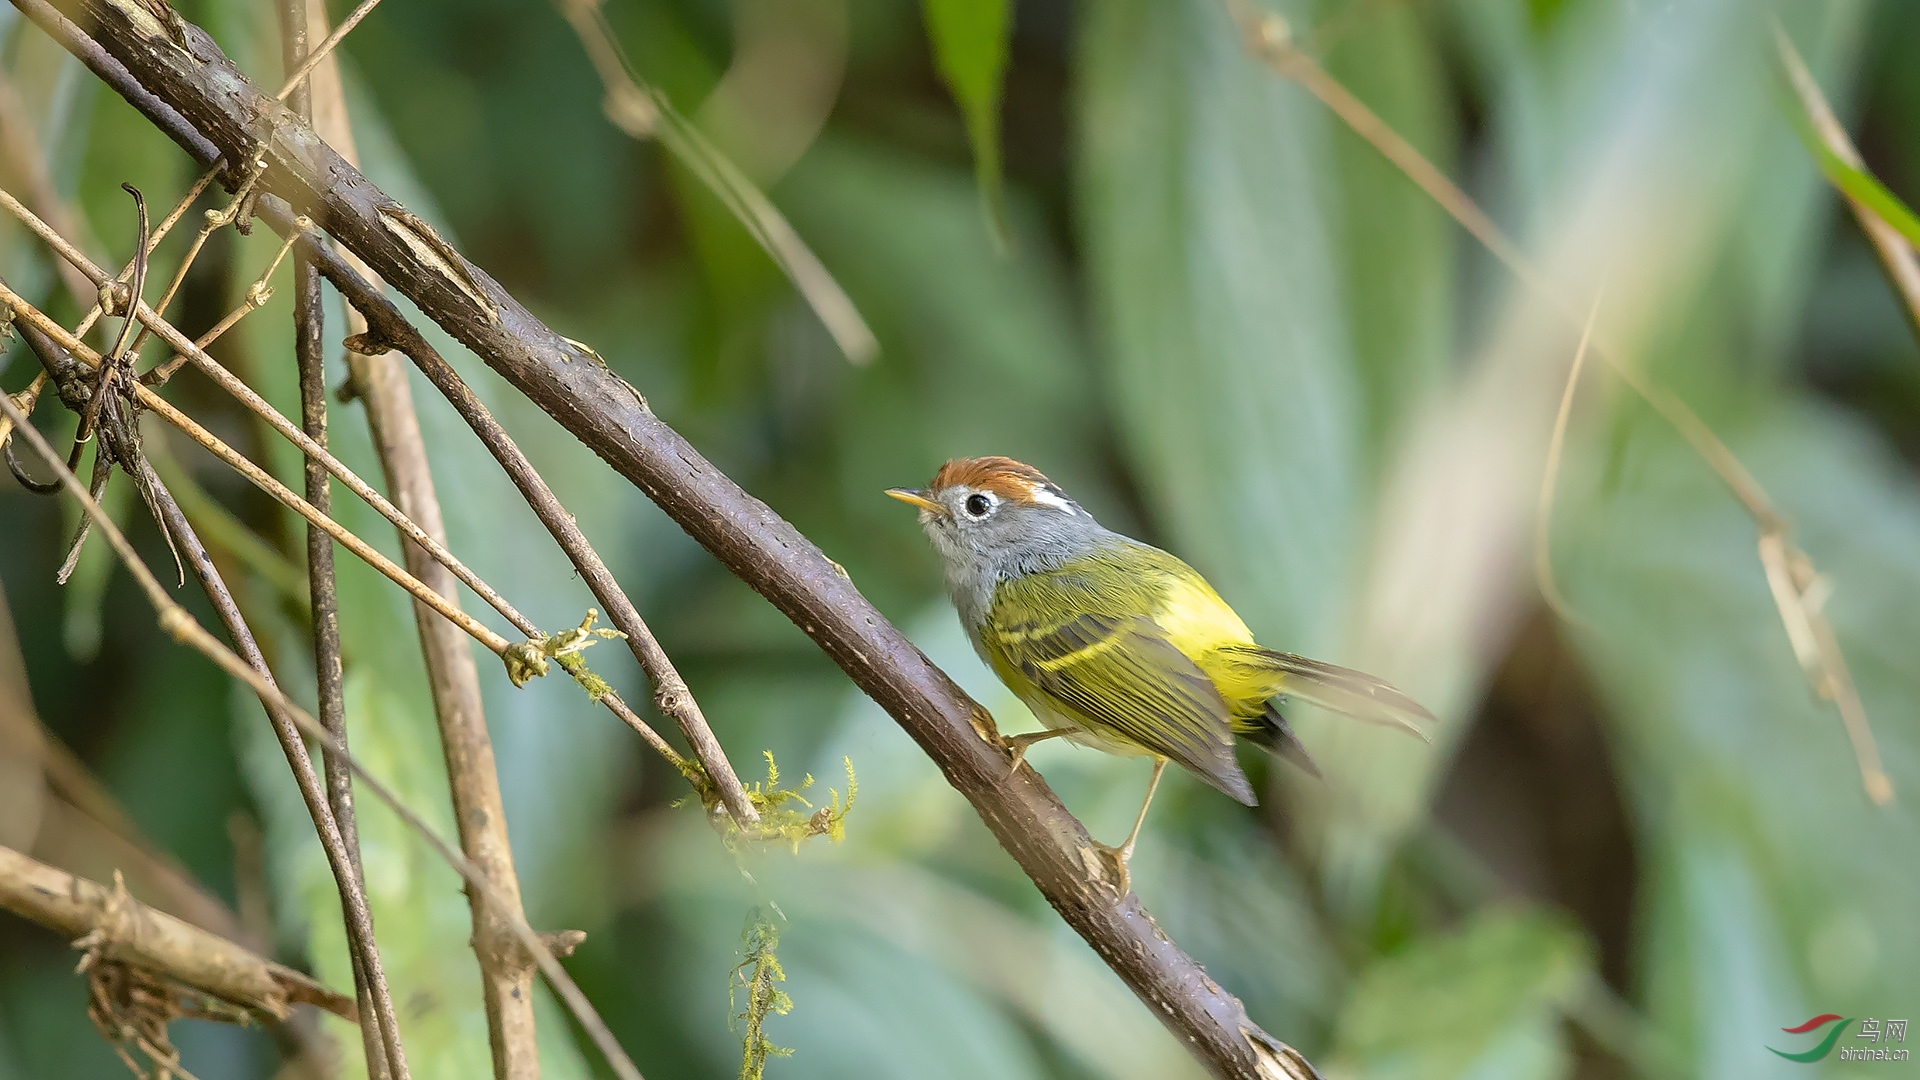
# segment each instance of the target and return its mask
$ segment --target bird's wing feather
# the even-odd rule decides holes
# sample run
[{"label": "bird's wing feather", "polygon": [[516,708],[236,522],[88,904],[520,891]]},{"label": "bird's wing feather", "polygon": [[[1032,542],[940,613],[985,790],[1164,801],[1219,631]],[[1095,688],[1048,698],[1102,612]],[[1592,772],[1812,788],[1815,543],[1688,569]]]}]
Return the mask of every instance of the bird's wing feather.
[{"label": "bird's wing feather", "polygon": [[1234,759],[1227,707],[1212,679],[1174,645],[1153,619],[1135,612],[1152,608],[1142,598],[1096,582],[1109,576],[1081,574],[1069,567],[1032,574],[1001,585],[996,592],[984,638],[990,653],[1058,704],[1096,729],[1174,760],[1225,793],[1251,806],[1254,794]]}]

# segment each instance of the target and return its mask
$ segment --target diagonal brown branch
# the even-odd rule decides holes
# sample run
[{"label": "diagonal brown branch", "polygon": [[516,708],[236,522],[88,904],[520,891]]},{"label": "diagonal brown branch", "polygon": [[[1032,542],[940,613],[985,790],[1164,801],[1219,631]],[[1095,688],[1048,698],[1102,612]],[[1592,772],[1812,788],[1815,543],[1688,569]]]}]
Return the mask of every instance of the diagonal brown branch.
[{"label": "diagonal brown branch", "polygon": [[[632,387],[535,317],[480,270],[421,235],[404,209],[246,80],[200,29],[187,25],[184,48],[154,47],[134,17],[108,0],[59,0],[54,6],[74,19],[52,17],[45,0],[13,0],[204,162],[259,146],[270,161],[266,188],[318,223],[432,318],[650,496],[692,535],[795,622],[918,742],[1065,919],[1216,1076],[1244,1079],[1315,1076],[1306,1059],[1259,1028],[1236,998],[1220,988],[1154,924],[1132,893],[1118,898],[1083,829],[1033,770],[1014,771],[989,715],[936,668],[862,596],[836,565],[785,521],[733,483],[652,412]],[[260,213],[279,232],[291,227],[292,213],[263,198]]]}]

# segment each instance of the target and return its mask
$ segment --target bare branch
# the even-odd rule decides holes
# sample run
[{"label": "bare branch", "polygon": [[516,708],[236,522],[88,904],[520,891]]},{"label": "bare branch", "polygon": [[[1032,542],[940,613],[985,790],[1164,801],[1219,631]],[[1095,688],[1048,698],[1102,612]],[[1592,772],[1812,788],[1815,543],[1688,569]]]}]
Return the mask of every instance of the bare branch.
[{"label": "bare branch", "polygon": [[[388,578],[462,628],[498,655],[504,655],[511,646],[503,637],[478,622],[327,515],[320,512],[264,470],[144,385],[133,387],[140,405],[165,419],[246,477],[249,481],[320,528]],[[20,326],[38,331],[86,366],[93,367],[100,363],[99,355],[69,335],[60,325],[33,307],[0,280],[0,302],[13,306]]]},{"label": "bare branch", "polygon": [[[319,721],[341,746],[348,746],[336,576],[333,543],[324,530],[309,522],[306,530],[307,576]],[[324,314],[321,278],[308,261],[295,260],[294,345],[300,393],[303,432],[320,447],[328,444],[328,411],[324,356]],[[355,874],[364,882],[351,773],[339,755],[329,752],[322,754],[327,797]],[[385,1023],[362,1027],[363,1054],[370,1080],[394,1080],[395,1072],[405,1072],[404,1053],[397,1038],[389,1042]],[[278,6],[285,67],[295,68],[308,53],[306,0],[284,0]],[[303,472],[306,500],[323,514],[331,515],[330,476],[322,462],[305,456]],[[363,1012],[376,1013],[372,987],[361,958],[372,944],[350,939],[349,950],[357,995]],[[288,243],[247,293],[243,306],[250,311],[257,297],[264,301],[267,283],[289,248]],[[291,108],[311,121],[310,97],[303,85],[291,97]],[[179,355],[152,372],[160,383],[187,358]],[[351,939],[357,934],[357,923],[346,919],[344,928]],[[437,589],[451,598],[455,589],[450,581]],[[197,339],[196,346],[205,349],[206,341]],[[165,299],[156,310],[165,312]]]},{"label": "bare branch", "polygon": [[[385,296],[358,277],[343,273],[334,276],[334,283],[367,321],[372,338],[407,355],[473,429],[568,556],[654,683],[656,706],[676,720],[717,795],[743,830],[749,831],[760,822],[734,770],[689,689],[621,586],[540,474],[459,374]],[[309,237],[308,247],[324,247],[318,238]]]},{"label": "bare branch", "polygon": [[[465,635],[417,602],[415,615],[437,720],[461,848],[511,910],[509,919],[496,914],[483,895],[469,893],[473,947],[479,965],[495,1080],[537,1080],[540,1074],[533,990],[535,967],[513,937],[511,918],[525,918],[494,755],[485,717],[478,669]],[[390,494],[410,518],[444,546],[446,536],[440,505],[405,371],[393,359],[348,355]],[[300,57],[308,27],[325,18],[323,6],[310,0],[284,0],[280,6],[290,68]],[[408,542],[402,531],[402,551],[408,568],[430,587],[458,603],[454,576],[419,546]],[[313,294],[312,386],[308,389],[308,361],[303,358],[302,393],[324,402],[325,390],[319,379],[318,297],[321,277],[304,255],[298,264]],[[350,134],[344,100],[327,102],[331,125]],[[342,92],[338,78],[314,79],[314,98]],[[305,90],[294,95],[295,109],[311,122],[317,110],[304,104]],[[322,61],[317,55],[299,68],[314,72]],[[328,38],[336,42],[352,25],[351,19]],[[355,15],[370,9],[375,0],[368,0]],[[287,234],[291,244],[304,230]]]},{"label": "bare branch", "polygon": [[285,1020],[293,1003],[310,1003],[352,1022],[357,1019],[353,1000],[329,990],[309,977],[264,958],[232,942],[102,886],[40,862],[10,848],[0,846],[0,906],[71,939],[108,931],[110,958],[139,967],[271,1019]]},{"label": "bare branch", "polygon": [[[1246,1079],[1314,1076],[1305,1059],[1256,1026],[1242,1007],[1158,929],[1132,894],[1117,898],[1084,829],[1032,769],[1013,770],[989,715],[936,668],[862,596],[836,565],[785,521],[728,479],[648,409],[637,391],[534,316],[479,269],[410,229],[411,215],[246,80],[198,27],[186,26],[186,48],[152,48],[132,18],[106,0],[58,0],[100,36],[78,52],[115,87],[131,82],[191,119],[176,139],[191,152],[203,144],[194,128],[237,154],[269,126],[267,188],[316,222],[653,499],[709,550],[803,629],[926,750],[1063,917],[1179,1038],[1219,1076]],[[268,197],[260,203],[262,217],[284,235],[294,214]],[[332,281],[351,270],[313,256]],[[13,0],[32,15],[45,0]],[[65,34],[60,21],[34,19]]]},{"label": "bare branch", "polygon": [[[290,767],[329,864],[346,919],[355,926],[347,935],[357,948],[356,964],[364,971],[377,1027],[393,1064],[393,1080],[405,1080],[407,1074],[393,1010],[375,941],[371,912],[356,863],[350,857],[298,727],[286,706],[255,638],[216,567],[180,509],[138,449],[138,437],[116,403],[102,409],[102,455],[109,453],[131,474],[154,511],[159,525],[186,556],[210,603],[227,630],[260,698]],[[55,349],[68,346],[53,339],[33,320],[18,326],[31,347],[46,360]],[[131,551],[89,494],[79,499],[89,518],[99,523],[124,560]],[[45,454],[45,439],[30,426],[21,433]],[[73,474],[64,466],[59,467],[64,482]],[[135,384],[135,390],[151,398],[151,392]],[[12,413],[10,400],[4,410]]]},{"label": "bare branch", "polygon": [[[452,867],[501,914],[510,918],[515,937],[530,954],[556,992],[600,1048],[619,1080],[644,1080],[589,1001],[556,960],[541,937],[503,903],[481,872],[445,841],[380,780],[367,772],[310,714],[286,697],[266,674],[225,647],[170,597],[124,536],[34,428],[23,425],[23,436],[58,474],[62,485],[96,524],[158,614],[161,630],[205,655],[230,676],[247,684],[256,694],[269,701],[305,735],[344,758],[358,780]],[[0,394],[0,414],[23,420],[10,399]]]}]

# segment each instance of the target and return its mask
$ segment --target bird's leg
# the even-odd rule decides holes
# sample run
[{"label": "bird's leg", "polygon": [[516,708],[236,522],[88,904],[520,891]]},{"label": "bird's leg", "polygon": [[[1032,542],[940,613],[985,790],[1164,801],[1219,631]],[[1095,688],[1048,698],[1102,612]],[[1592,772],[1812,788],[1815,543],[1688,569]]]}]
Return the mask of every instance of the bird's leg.
[{"label": "bird's leg", "polygon": [[1034,744],[1048,739],[1071,734],[1073,729],[1069,727],[1061,727],[1007,737],[1002,740],[1012,752],[1012,765],[1009,771],[1009,777],[1017,772],[1022,764],[1028,748]]},{"label": "bird's leg", "polygon": [[1128,837],[1118,849],[1095,843],[1100,848],[1114,859],[1118,870],[1118,893],[1123,898],[1129,890],[1130,884],[1129,862],[1148,811],[1167,764],[1168,758],[1156,756],[1153,771],[1145,798]]}]

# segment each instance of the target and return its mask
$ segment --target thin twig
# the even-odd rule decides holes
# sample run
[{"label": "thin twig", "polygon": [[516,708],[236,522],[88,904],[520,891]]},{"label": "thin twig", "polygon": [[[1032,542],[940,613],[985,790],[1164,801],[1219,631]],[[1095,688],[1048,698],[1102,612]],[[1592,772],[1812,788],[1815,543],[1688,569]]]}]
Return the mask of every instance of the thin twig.
[{"label": "thin twig", "polygon": [[[336,573],[332,538],[311,522],[306,527],[307,578],[318,715],[323,726],[343,748],[349,745],[344,708],[344,691]],[[295,259],[293,329],[303,432],[321,448],[328,444],[328,412],[324,357],[324,311],[321,279],[309,261]],[[327,797],[355,874],[364,882],[351,773],[337,753],[322,753]],[[368,1025],[362,1029],[363,1054],[370,1080],[391,1080],[405,1065],[399,1043],[387,1041],[385,1025]],[[285,66],[292,68],[308,53],[306,0],[285,0],[277,5]],[[331,515],[330,475],[317,459],[303,456],[305,499],[323,514]],[[353,978],[363,1012],[374,1012],[372,988],[360,959],[368,943],[349,941]],[[242,309],[250,310],[270,294],[267,283],[291,245],[284,244],[270,265],[247,291]],[[163,383],[187,358],[179,355],[149,373],[148,382]],[[292,95],[291,106],[296,114],[311,121],[310,98],[304,86]],[[450,582],[437,590],[452,598],[453,588]],[[350,920],[345,927],[350,938],[357,930]],[[204,349],[207,342],[196,339],[195,346]]]},{"label": "thin twig", "polygon": [[309,1003],[350,1021],[357,1020],[353,1001],[308,977],[265,958],[233,942],[125,896],[115,897],[113,890],[38,861],[8,847],[0,846],[0,906],[72,940],[100,931],[110,920],[113,924],[110,958],[137,966],[271,1019],[287,1020],[293,1003]]},{"label": "thin twig", "polygon": [[[231,676],[246,683],[257,694],[272,701],[304,733],[347,761],[356,778],[501,913],[510,918],[515,937],[534,959],[554,989],[594,1041],[620,1080],[644,1080],[591,1004],[552,955],[539,935],[502,903],[482,873],[434,831],[383,782],[373,776],[311,716],[284,695],[277,686],[217,640],[169,596],[126,539],[54,453],[39,431],[27,426],[24,433],[35,450],[59,472],[61,483],[96,523],[158,614],[161,629],[177,641],[195,648]],[[0,403],[0,411],[19,419],[10,399]]]},{"label": "thin twig", "polygon": [[[1814,689],[1821,697],[1835,701],[1856,756],[1864,791],[1876,805],[1890,805],[1895,795],[1836,639],[1818,609],[1816,583],[1821,580],[1807,555],[1791,541],[1790,527],[1757,480],[1699,416],[1668,389],[1649,383],[1639,371],[1597,341],[1592,348],[1610,370],[1679,432],[1741,504],[1758,531],[1758,550],[1782,622]],[[1226,0],[1252,52],[1277,74],[1301,85],[1385,156],[1499,259],[1532,292],[1570,324],[1580,324],[1580,316],[1480,208],[1456,185],[1292,42],[1287,24],[1279,15],[1254,8],[1247,0]]]},{"label": "thin twig", "polygon": [[848,359],[859,366],[870,362],[878,353],[877,339],[843,289],[794,229],[759,189],[655,88],[640,78],[627,60],[597,0],[553,0],[581,40],[607,92],[604,107],[609,120],[635,139],[658,138],[735,216],[808,302]]},{"label": "thin twig", "polygon": [[1536,528],[1534,561],[1536,578],[1544,601],[1562,618],[1572,623],[1585,623],[1559,589],[1553,570],[1551,543],[1552,514],[1558,477],[1571,410],[1599,311],[1603,290],[1596,297],[1589,311],[1572,363],[1556,416],[1547,451],[1536,515]]},{"label": "thin twig", "polygon": [[[263,167],[256,158],[247,175],[224,209],[205,211],[203,224],[153,310],[162,314],[168,309],[211,236],[221,228],[233,223],[258,180]],[[177,205],[170,218],[176,220],[197,197],[197,191],[214,175],[211,169]],[[135,343],[136,352],[147,339],[151,331],[144,327]],[[253,300],[253,290],[249,290],[247,301]],[[250,304],[243,309],[250,310],[260,304]],[[149,244],[145,249],[150,256],[153,247]],[[224,333],[225,325],[216,329]],[[273,265],[277,267],[279,261],[276,257]]]},{"label": "thin twig", "polygon": [[[204,350],[235,326],[244,317],[264,304],[270,291],[257,293],[250,289],[239,305],[193,342],[196,347]],[[146,373],[140,378],[144,384],[157,387],[165,385],[176,371],[190,359],[183,355],[175,355]]]},{"label": "thin twig", "polygon": [[[270,299],[273,292],[269,282],[288,253],[291,243],[285,243],[255,281],[244,291],[241,303],[224,317],[213,327],[194,340],[194,346],[203,351],[227,332],[246,315],[264,306]],[[179,368],[189,361],[187,355],[174,355],[141,378],[149,385],[164,385]],[[154,309],[157,313],[164,312],[172,296],[171,289]],[[184,269],[189,263],[183,262],[183,271],[176,277],[175,288],[184,276]]]},{"label": "thin twig", "polygon": [[[293,767],[301,792],[320,835],[341,902],[348,945],[374,1021],[375,1043],[383,1048],[391,1080],[406,1080],[409,1076],[396,1013],[378,949],[374,925],[363,876],[334,818],[321,781],[315,776],[310,759],[286,708],[287,700],[277,689],[255,639],[197,535],[144,457],[136,462],[145,483],[159,494],[164,528],[186,552],[212,604],[251,670],[273,693],[262,698]],[[326,742],[322,750],[339,744]]]},{"label": "thin twig", "polygon": [[[136,249],[128,295],[122,310],[122,326],[109,351],[100,361],[91,397],[87,402],[76,431],[76,442],[84,442],[91,437],[98,412],[112,396],[116,382],[131,382],[132,363],[126,352],[136,324],[135,311],[141,302],[147,271],[146,244],[151,232],[144,199],[137,189],[123,182],[122,187],[133,197],[136,206],[138,223]],[[26,212],[8,193],[0,192],[10,209]],[[81,254],[69,245],[63,253],[71,261]],[[93,278],[105,290],[109,285],[102,275]],[[111,294],[103,290],[101,297],[104,307]]]},{"label": "thin twig", "polygon": [[656,706],[676,721],[719,797],[742,830],[750,832],[760,821],[741,783],[687,685],[603,560],[541,475],[460,375],[384,295],[344,277],[334,283],[366,320],[372,337],[408,356],[478,436],[573,563],[654,684]]},{"label": "thin twig", "polygon": [[[415,620],[429,679],[461,851],[484,875],[511,917],[504,919],[482,895],[470,892],[471,943],[479,968],[495,1080],[536,1080],[540,1073],[533,989],[536,969],[514,938],[510,921],[525,918],[477,666],[465,636],[425,607],[415,604]],[[438,496],[404,368],[392,359],[348,355],[389,491],[411,520],[444,545],[446,537]],[[402,533],[402,551],[407,567],[427,585],[458,603],[454,576]],[[309,14],[309,0],[282,0],[280,7],[289,67],[298,60],[309,25],[325,16],[319,5]],[[323,93],[340,94],[338,78],[317,78],[310,108],[305,89],[293,96],[296,111],[311,123]],[[344,101],[329,101],[326,112],[335,131],[321,130],[322,138],[350,132]],[[325,387],[314,370],[310,388],[303,362],[302,397],[324,402]],[[302,256],[297,264],[317,299],[320,279],[310,259]],[[289,244],[307,234],[303,228],[286,235]],[[320,343],[316,334],[312,352],[317,369]],[[318,63],[303,65],[302,70],[319,70]]]},{"label": "thin twig", "polygon": [[[1855,218],[1878,257],[1890,285],[1901,301],[1911,329],[1920,336],[1920,260],[1906,237],[1867,206],[1842,192]],[[1794,45],[1776,19],[1774,26],[1776,47],[1791,84],[1816,135],[1833,155],[1857,170],[1864,170],[1865,164],[1853,142],[1833,112],[1819,86]]]},{"label": "thin twig", "polygon": [[[135,385],[139,405],[161,416],[281,503],[319,527],[375,569],[455,623],[496,654],[505,656],[511,643],[464,612],[328,516],[323,514],[272,476],[147,387]],[[99,365],[99,355],[69,336],[64,328],[26,302],[0,280],[0,302],[12,304],[24,323],[42,332],[78,360],[90,367]]]},{"label": "thin twig", "polygon": [[[154,229],[145,246],[144,256],[149,260],[160,243],[219,173],[218,167],[203,173],[169,213]],[[94,323],[106,313],[106,307],[96,296],[90,309],[73,331],[74,337],[83,338]],[[129,283],[137,265],[138,256],[127,264],[115,278],[116,285]],[[78,268],[63,260],[66,265],[77,273]],[[185,272],[183,268],[177,276],[183,279]],[[135,344],[144,341],[144,334]],[[190,257],[182,265],[192,262]],[[171,285],[167,295],[171,296]]]},{"label": "thin twig", "polygon": [[[361,879],[346,850],[321,783],[296,725],[290,718],[256,640],[220,574],[183,513],[137,447],[137,436],[116,403],[102,411],[104,435],[99,454],[112,453],[133,477],[171,543],[184,551],[209,601],[254,677],[249,685],[273,688],[261,698],[320,840],[336,884],[345,917],[356,925],[348,939],[359,946],[359,964],[364,968],[376,1024],[398,1066],[392,1080],[405,1080],[404,1057],[398,1052],[399,1034],[374,937],[371,914]],[[72,347],[47,335],[38,318],[30,318],[18,328],[37,351]],[[104,516],[89,493],[80,500],[89,518],[98,522]],[[118,552],[126,542],[108,520],[105,531]],[[45,446],[44,437],[30,427],[25,434],[37,448]],[[142,396],[166,404],[144,388],[134,384]],[[59,470],[63,478],[73,475],[63,464]],[[10,399],[4,409],[13,412]],[[151,576],[142,563],[140,572]]]},{"label": "thin twig", "polygon": [[[206,375],[310,457],[320,461],[351,490],[449,568],[462,583],[468,586],[530,638],[544,638],[544,632],[396,507],[215,360],[142,302],[137,309],[137,317],[177,352],[189,357]],[[8,210],[57,251],[97,282],[106,282],[105,273],[4,189],[0,188],[0,207]],[[55,326],[43,329],[79,357],[97,362],[98,355],[77,342],[62,340],[72,336]],[[24,312],[34,309],[9,291],[14,307]],[[471,620],[448,615],[464,625]]]},{"label": "thin twig", "polygon": [[300,65],[287,79],[275,97],[277,101],[286,101],[320,63],[327,58],[346,36],[370,13],[381,0],[363,0],[354,10],[318,47],[308,54]]},{"label": "thin twig", "polygon": [[144,446],[147,456],[200,536],[212,547],[256,572],[279,593],[282,599],[298,611],[300,620],[307,621],[310,602],[304,569],[293,562],[210,495],[193,476],[191,471],[176,459],[164,439],[147,441]]},{"label": "thin twig", "polygon": [[[23,415],[30,416],[42,392],[49,382],[50,374],[42,369],[24,390],[11,396]],[[4,447],[12,437],[13,425],[11,418],[0,418],[0,447]]]},{"label": "thin twig", "polygon": [[[503,903],[520,911],[520,895],[491,740],[487,730],[478,672],[467,639],[448,623],[416,603],[416,623],[426,664],[462,851],[487,878]],[[519,948],[505,919],[479,894],[469,894],[473,926],[472,945],[479,964],[496,1080],[539,1076],[531,985],[534,971],[526,954]],[[356,382],[389,489],[414,520],[438,539],[446,535],[404,369],[388,361],[378,361]],[[431,587],[453,597],[454,577],[416,545],[401,541],[407,566]]]}]

